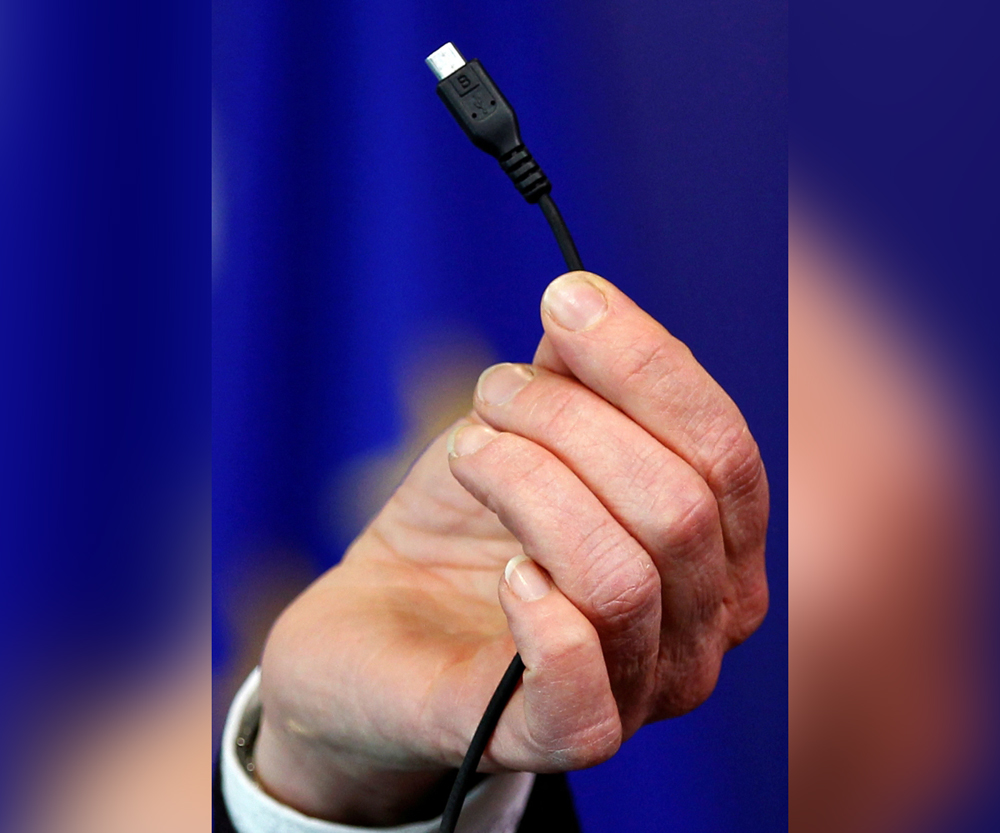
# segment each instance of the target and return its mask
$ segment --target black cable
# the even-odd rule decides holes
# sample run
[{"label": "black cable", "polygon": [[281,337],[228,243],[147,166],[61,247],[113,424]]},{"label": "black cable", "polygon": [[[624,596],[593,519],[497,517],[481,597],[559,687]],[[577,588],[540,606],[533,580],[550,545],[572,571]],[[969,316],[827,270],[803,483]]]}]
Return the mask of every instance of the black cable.
[{"label": "black cable", "polygon": [[557,207],[550,194],[545,194],[537,201],[553,232],[569,271],[580,271],[584,268],[572,237]]},{"label": "black cable", "polygon": [[467,793],[469,789],[469,780],[475,773],[484,752],[502,714],[520,682],[525,666],[519,654],[515,655],[496,689],[478,725],[464,759],[458,771],[443,814],[439,833],[453,833]]},{"label": "black cable", "polygon": [[[520,138],[516,114],[477,59],[466,62],[453,44],[447,43],[425,60],[438,79],[437,93],[474,144],[495,158],[527,202],[539,205],[554,234],[569,271],[583,270],[583,265],[567,226],[550,194],[551,184]],[[519,654],[515,654],[480,720],[458,772],[443,813],[440,833],[453,833],[473,776],[503,712],[518,686],[525,667]]]}]

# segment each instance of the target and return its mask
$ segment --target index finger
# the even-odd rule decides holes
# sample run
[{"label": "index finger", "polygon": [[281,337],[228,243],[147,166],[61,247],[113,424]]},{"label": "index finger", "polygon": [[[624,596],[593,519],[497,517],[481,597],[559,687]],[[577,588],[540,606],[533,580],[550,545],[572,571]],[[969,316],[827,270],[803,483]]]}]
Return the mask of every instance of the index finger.
[{"label": "index finger", "polygon": [[588,272],[572,272],[554,280],[542,297],[542,318],[549,361],[555,353],[568,371],[581,382],[621,410],[688,463],[703,477],[718,501],[726,547],[731,558],[762,550],[767,518],[768,496],[766,479],[758,448],[739,409],[681,342],[607,280]]}]

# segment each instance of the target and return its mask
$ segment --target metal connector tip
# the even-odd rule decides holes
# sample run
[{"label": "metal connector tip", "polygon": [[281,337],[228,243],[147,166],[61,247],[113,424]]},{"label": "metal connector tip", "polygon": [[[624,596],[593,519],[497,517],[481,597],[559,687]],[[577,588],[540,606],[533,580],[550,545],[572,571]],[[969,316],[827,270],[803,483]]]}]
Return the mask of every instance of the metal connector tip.
[{"label": "metal connector tip", "polygon": [[467,63],[453,43],[448,42],[426,58],[425,62],[439,81],[455,72]]}]

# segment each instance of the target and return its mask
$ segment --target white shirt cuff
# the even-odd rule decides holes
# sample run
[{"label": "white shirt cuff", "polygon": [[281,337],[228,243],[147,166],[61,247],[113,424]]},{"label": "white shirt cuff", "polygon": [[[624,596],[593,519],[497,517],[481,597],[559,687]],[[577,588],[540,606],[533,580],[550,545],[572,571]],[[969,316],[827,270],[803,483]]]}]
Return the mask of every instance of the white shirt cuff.
[{"label": "white shirt cuff", "polygon": [[[305,815],[278,801],[266,793],[250,775],[240,758],[238,742],[247,743],[247,729],[256,726],[259,710],[258,692],[260,671],[255,669],[240,688],[229,710],[222,739],[220,768],[222,792],[230,818],[237,833],[362,833],[378,830],[388,833],[437,833],[441,818],[385,828],[363,828],[316,819]],[[466,798],[457,828],[457,833],[514,833],[523,815],[536,776],[531,773],[505,773],[488,777],[473,789]]]}]

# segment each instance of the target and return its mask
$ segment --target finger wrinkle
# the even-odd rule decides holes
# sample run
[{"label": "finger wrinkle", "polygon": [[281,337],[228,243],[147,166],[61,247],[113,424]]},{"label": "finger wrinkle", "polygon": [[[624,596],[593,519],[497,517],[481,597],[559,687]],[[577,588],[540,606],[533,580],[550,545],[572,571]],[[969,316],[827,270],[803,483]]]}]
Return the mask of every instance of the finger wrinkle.
[{"label": "finger wrinkle", "polygon": [[[612,370],[623,390],[634,387],[645,388],[650,384],[659,385],[665,377],[670,376],[681,364],[674,357],[680,343],[671,344],[661,340],[648,347],[648,337],[641,337],[621,350],[618,360],[614,363]],[[644,396],[649,392],[644,390]]]},{"label": "finger wrinkle", "polygon": [[616,559],[615,550],[626,548],[631,541],[616,521],[610,516],[603,516],[590,529],[584,532],[574,547],[571,557],[574,561],[579,561],[586,565],[584,573],[585,578],[596,566]]},{"label": "finger wrinkle", "polygon": [[[542,427],[544,433],[568,434],[573,432],[579,424],[582,418],[582,410],[579,396],[573,391],[562,391],[557,394],[537,401],[533,406],[532,411],[539,410],[543,412],[544,423]],[[559,426],[560,420],[566,419],[568,414],[567,424]]]}]

